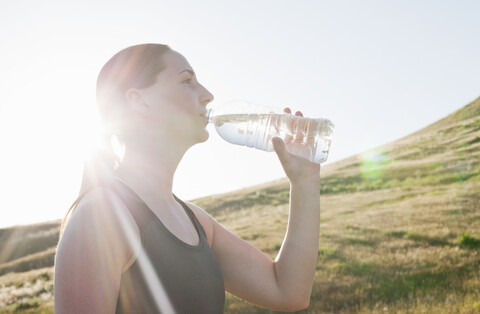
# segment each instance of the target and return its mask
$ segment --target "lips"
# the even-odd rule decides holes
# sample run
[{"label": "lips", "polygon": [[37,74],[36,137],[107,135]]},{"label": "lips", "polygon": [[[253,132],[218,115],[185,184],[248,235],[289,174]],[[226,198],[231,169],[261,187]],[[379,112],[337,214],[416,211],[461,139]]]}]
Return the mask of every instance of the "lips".
[{"label": "lips", "polygon": [[199,115],[203,118],[204,122],[204,124],[207,125],[208,124],[207,119],[207,114],[205,113]]}]

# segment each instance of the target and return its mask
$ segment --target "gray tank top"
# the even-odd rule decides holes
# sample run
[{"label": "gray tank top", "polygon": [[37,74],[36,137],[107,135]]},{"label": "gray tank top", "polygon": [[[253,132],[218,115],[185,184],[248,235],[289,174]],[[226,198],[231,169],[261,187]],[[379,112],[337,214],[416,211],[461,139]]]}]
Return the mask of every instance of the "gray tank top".
[{"label": "gray tank top", "polygon": [[[189,207],[174,195],[175,199],[180,203],[196,228],[199,238],[199,244],[195,247],[182,241],[170,232],[144,202],[128,186],[117,180],[110,186],[123,201],[129,209],[138,226],[140,232],[142,249],[147,258],[137,259],[122,275],[117,304],[116,313],[161,313],[157,303],[162,304],[162,296],[153,279],[157,278],[176,313],[224,313],[225,291],[223,277],[217,261],[208,243],[205,232],[201,225]],[[145,260],[149,259],[149,265],[145,266]]]}]

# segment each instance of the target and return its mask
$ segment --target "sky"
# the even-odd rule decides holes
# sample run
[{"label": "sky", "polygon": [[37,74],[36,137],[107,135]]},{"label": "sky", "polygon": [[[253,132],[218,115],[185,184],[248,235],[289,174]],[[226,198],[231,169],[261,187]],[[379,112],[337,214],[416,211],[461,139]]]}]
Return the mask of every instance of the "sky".
[{"label": "sky", "polygon": [[[208,106],[213,108],[233,99],[242,99],[280,108],[288,106],[303,112],[305,116],[329,118],[336,126],[327,164],[346,158],[400,138],[424,127],[459,109],[480,96],[480,2],[463,0],[333,1],[214,0],[192,1],[131,1],[1,0],[0,5],[0,227],[61,219],[76,196],[80,185],[83,163],[95,138],[99,124],[95,100],[95,83],[100,68],[116,52],[128,46],[145,42],[165,43],[186,57],[194,69],[200,82],[214,94],[215,100]],[[221,193],[278,179],[285,176],[275,154],[225,143],[210,125],[208,142],[193,146],[185,155],[175,175],[174,193],[185,200]]]}]

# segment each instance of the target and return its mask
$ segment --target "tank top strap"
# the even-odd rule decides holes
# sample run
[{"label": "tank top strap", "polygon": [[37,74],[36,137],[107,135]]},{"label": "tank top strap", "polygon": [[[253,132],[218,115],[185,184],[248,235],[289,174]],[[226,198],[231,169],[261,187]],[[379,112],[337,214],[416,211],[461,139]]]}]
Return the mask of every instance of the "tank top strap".
[{"label": "tank top strap", "polygon": [[143,227],[148,225],[150,222],[155,221],[156,218],[153,213],[144,202],[130,187],[120,180],[116,179],[111,181],[108,187],[110,189],[121,199],[127,208],[137,224],[142,234]]},{"label": "tank top strap", "polygon": [[184,209],[189,217],[195,225],[197,230],[201,232],[201,233],[205,238],[206,240],[206,233],[201,224],[198,220],[193,212],[188,205],[187,205],[180,199],[174,194],[173,195],[175,199]]},{"label": "tank top strap", "polygon": [[[125,204],[141,231],[145,229],[141,228],[158,219],[155,215],[140,197],[127,185],[119,179],[117,179],[110,183],[110,188],[118,195]],[[200,236],[203,236],[206,240],[206,233],[202,226],[189,206],[174,194],[172,194],[177,202],[181,205],[194,225]],[[140,209],[142,210],[135,210]]]}]

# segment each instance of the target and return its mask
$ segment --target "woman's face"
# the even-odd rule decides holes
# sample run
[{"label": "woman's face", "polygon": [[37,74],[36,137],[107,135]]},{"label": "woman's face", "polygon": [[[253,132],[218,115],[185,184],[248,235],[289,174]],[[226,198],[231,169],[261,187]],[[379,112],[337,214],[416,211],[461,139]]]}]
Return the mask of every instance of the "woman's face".
[{"label": "woman's face", "polygon": [[208,90],[199,83],[193,70],[189,63],[182,55],[175,51],[169,51],[163,56],[163,60],[165,67],[163,71],[158,74],[156,82],[152,85],[146,88],[136,90],[144,107],[144,115],[148,124],[146,127],[155,132],[163,132],[167,131],[169,135],[180,136],[179,140],[193,141],[191,144],[208,140],[208,133],[205,128],[206,124],[206,105],[212,101],[214,97]]}]

